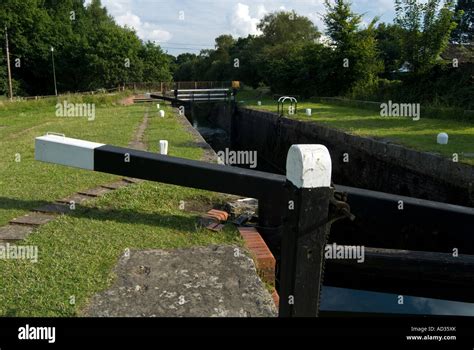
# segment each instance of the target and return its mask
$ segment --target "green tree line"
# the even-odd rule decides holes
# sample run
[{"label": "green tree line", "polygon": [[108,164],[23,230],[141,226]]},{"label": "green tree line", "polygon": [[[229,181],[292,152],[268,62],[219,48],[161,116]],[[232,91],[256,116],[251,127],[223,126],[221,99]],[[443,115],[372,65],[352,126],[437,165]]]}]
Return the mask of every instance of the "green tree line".
[{"label": "green tree line", "polygon": [[[172,79],[170,68],[172,59],[158,46],[150,42],[142,42],[133,30],[119,26],[107,12],[99,0],[94,0],[86,7],[83,0],[0,0],[0,33],[4,43],[5,25],[8,30],[12,75],[15,95],[54,94],[52,59],[51,49],[53,46],[58,88],[60,92],[88,91],[97,89],[116,87],[121,84],[137,81],[166,81]],[[2,45],[0,75],[0,94],[7,91],[5,52],[5,45]]]},{"label": "green tree line", "polygon": [[354,12],[348,0],[325,0],[326,12],[323,17],[326,28],[324,34],[307,18],[292,11],[281,11],[266,15],[258,25],[261,35],[235,39],[229,35],[222,35],[215,39],[215,49],[202,51],[197,55],[188,53],[177,56],[174,80],[239,80],[253,87],[268,86],[274,94],[298,94],[302,96],[345,96],[355,98],[377,100],[395,98],[445,105],[458,105],[468,108],[473,108],[474,93],[472,77],[474,72],[472,64],[457,63],[450,59],[442,59],[442,55],[452,40],[460,35],[455,29],[462,24],[464,36],[470,35],[474,28],[468,25],[473,12],[471,3],[461,0],[455,5],[450,1],[434,0],[421,1],[413,0],[394,0],[396,13],[395,23],[380,23],[378,18],[363,26],[362,16]]},{"label": "green tree line", "polygon": [[[472,0],[458,0],[455,4],[446,0],[394,0],[396,17],[393,23],[380,23],[378,18],[374,18],[368,23],[363,23],[362,16],[354,12],[348,0],[325,0],[326,11],[323,17],[325,28],[324,33],[308,18],[293,11],[281,11],[267,14],[258,25],[261,34],[238,38],[223,34],[215,39],[215,48],[195,54],[187,53],[174,57],[167,54],[155,43],[141,41],[132,29],[118,25],[98,0],[93,0],[87,7],[82,0],[0,0],[0,36],[4,38],[4,28],[8,27],[14,95],[44,95],[54,93],[52,58],[54,54],[59,92],[86,91],[112,87],[131,82],[141,82],[205,80],[238,80],[256,88],[264,85],[277,94],[297,94],[305,97],[316,96],[345,96],[353,98],[379,100],[390,98],[474,108],[473,65],[460,57],[457,65],[445,53],[455,47],[454,57],[472,54],[474,46],[462,45],[471,42],[474,29],[474,9]],[[5,45],[0,46],[0,95],[7,92]]]}]

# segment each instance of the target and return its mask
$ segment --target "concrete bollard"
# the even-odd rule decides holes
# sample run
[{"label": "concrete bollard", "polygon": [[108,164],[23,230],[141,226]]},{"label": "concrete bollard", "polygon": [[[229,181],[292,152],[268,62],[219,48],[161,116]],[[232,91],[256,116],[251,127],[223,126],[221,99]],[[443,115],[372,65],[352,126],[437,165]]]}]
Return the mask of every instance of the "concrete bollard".
[{"label": "concrete bollard", "polygon": [[257,102],[258,106],[261,106],[263,104],[261,103],[263,102],[259,101]]},{"label": "concrete bollard", "polygon": [[306,114],[307,116],[311,116],[312,114],[312,109],[308,108],[307,110],[306,108]]},{"label": "concrete bollard", "polygon": [[163,110],[158,111],[160,112],[160,117],[164,118],[165,116],[165,111]]},{"label": "concrete bollard", "polygon": [[160,107],[160,104],[157,104],[157,108],[159,111]]},{"label": "concrete bollard", "polygon": [[160,154],[165,155],[169,154],[168,153],[168,141],[166,140],[161,140],[159,141],[160,147]]},{"label": "concrete bollard", "polygon": [[441,132],[443,133],[439,133],[437,137],[437,143],[440,144],[444,145],[448,144],[448,141],[449,137],[447,133]]}]

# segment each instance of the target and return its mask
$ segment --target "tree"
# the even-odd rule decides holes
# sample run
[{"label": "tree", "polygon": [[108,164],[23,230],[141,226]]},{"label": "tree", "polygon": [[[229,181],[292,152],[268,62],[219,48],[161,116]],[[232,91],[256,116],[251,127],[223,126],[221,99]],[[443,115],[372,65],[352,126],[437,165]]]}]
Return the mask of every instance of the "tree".
[{"label": "tree", "polygon": [[264,45],[273,45],[300,42],[313,42],[320,37],[320,33],[311,20],[304,16],[297,15],[294,11],[278,11],[280,12],[271,13],[265,16],[258,25],[258,28],[263,32],[262,36]]},{"label": "tree", "polygon": [[157,79],[162,80],[170,79],[170,60],[156,44],[143,43],[132,28],[118,26],[99,0],[94,0],[86,7],[83,0],[2,0],[0,15],[0,35],[4,34],[4,25],[8,26],[9,30],[11,57],[20,60],[20,67],[13,66],[12,75],[18,82],[17,86],[24,88],[28,94],[49,94],[54,93],[51,51],[52,46],[54,50],[58,88],[59,92],[91,90],[101,88],[115,87],[119,84],[126,82]]},{"label": "tree", "polygon": [[210,63],[209,67],[206,71],[205,76],[205,80],[214,81],[223,81],[232,79],[233,71],[233,64],[231,56],[230,51],[235,43],[235,41],[231,35],[221,35],[215,39],[215,50],[208,50],[208,56],[204,59]]},{"label": "tree", "polygon": [[377,46],[380,58],[383,60],[384,64],[385,71],[384,73],[386,77],[389,77],[391,73],[399,68],[403,62],[401,62],[402,54],[401,40],[402,34],[402,30],[398,25],[390,24],[380,23],[375,31]]},{"label": "tree", "polygon": [[334,45],[341,50],[353,46],[356,34],[360,25],[362,16],[352,12],[350,3],[344,0],[335,0],[334,4],[329,0],[325,0],[325,4],[327,12],[324,17],[324,21],[327,27],[326,33],[331,39]]},{"label": "tree", "polygon": [[7,71],[6,66],[5,68],[6,63],[5,56],[4,58],[3,50],[0,50],[0,95],[7,95],[8,93]]},{"label": "tree", "polygon": [[334,49],[331,54],[332,61],[330,74],[332,87],[335,94],[344,94],[353,91],[354,89],[363,90],[373,86],[377,79],[378,73],[383,70],[383,63],[379,60],[376,42],[375,25],[379,18],[375,18],[366,29],[362,30],[359,28],[361,23],[361,15],[352,12],[350,2],[343,0],[325,1],[327,11],[324,17],[324,21],[327,27],[326,32],[332,42]]},{"label": "tree", "polygon": [[239,65],[238,69],[234,69],[234,73],[233,78],[236,80],[243,81],[248,85],[257,88],[262,81],[262,77],[258,59],[262,49],[262,39],[252,35],[250,35],[245,38],[239,38],[231,50],[231,57],[238,58],[239,60]]},{"label": "tree", "polygon": [[458,26],[453,32],[452,36],[454,40],[460,43],[465,43],[473,41],[474,33],[474,1],[470,0],[458,0],[455,10],[458,15],[457,22]]},{"label": "tree", "polygon": [[411,64],[415,72],[424,72],[430,69],[437,61],[440,55],[446,47],[452,31],[456,26],[453,6],[451,2],[445,1],[441,6],[441,0],[428,0],[424,3],[418,0],[395,0],[395,6],[396,14],[395,23],[403,29],[402,36],[402,57]]},{"label": "tree", "polygon": [[[253,54],[255,58],[249,61],[257,65],[259,72],[255,77],[260,77],[265,84],[271,87],[273,92],[284,93],[291,93],[300,92],[302,88],[300,79],[303,69],[302,48],[308,44],[313,44],[320,37],[320,33],[318,29],[308,17],[298,15],[293,11],[279,11],[265,16],[261,21],[258,26],[262,33],[259,38],[255,38],[253,44],[248,47],[254,49]],[[257,85],[257,81],[253,80],[252,85]]]},{"label": "tree", "polygon": [[161,48],[155,44],[151,42],[146,42],[141,48],[139,53],[139,57],[143,63],[143,77],[142,81],[146,82],[163,81],[170,81],[172,77],[170,70],[170,61],[168,56],[164,54]]}]

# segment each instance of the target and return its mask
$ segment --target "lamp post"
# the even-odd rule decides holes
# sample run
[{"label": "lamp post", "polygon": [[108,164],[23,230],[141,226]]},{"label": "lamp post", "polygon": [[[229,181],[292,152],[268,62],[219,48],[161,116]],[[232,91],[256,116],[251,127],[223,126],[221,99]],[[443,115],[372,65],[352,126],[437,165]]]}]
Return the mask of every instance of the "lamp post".
[{"label": "lamp post", "polygon": [[57,96],[58,95],[57,90],[56,77],[55,70],[54,53],[54,49],[52,46],[51,48],[52,61],[53,67],[53,72],[54,82],[55,96]]}]

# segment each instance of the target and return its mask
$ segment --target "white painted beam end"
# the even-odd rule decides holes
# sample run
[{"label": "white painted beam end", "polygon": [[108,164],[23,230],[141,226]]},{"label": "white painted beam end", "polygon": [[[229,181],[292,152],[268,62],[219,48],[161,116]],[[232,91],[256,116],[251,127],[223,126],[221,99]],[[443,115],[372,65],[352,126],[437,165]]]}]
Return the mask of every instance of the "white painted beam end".
[{"label": "white painted beam end", "polygon": [[105,145],[103,144],[76,139],[55,135],[46,135],[35,138],[35,160],[62,165],[80,168],[90,170],[94,170],[94,149]]}]

